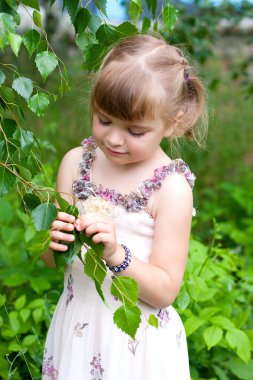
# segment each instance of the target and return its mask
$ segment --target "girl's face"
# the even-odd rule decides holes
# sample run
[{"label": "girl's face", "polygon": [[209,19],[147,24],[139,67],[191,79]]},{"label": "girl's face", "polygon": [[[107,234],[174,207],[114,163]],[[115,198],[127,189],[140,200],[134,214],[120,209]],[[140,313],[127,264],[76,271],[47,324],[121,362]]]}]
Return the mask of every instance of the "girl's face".
[{"label": "girl's face", "polygon": [[151,120],[147,119],[136,122],[132,122],[124,121],[108,115],[101,111],[93,113],[93,136],[97,145],[103,152],[107,158],[107,159],[120,165],[123,165],[147,161],[160,149],[160,143],[163,137],[168,137],[169,135],[164,120],[160,118]]}]

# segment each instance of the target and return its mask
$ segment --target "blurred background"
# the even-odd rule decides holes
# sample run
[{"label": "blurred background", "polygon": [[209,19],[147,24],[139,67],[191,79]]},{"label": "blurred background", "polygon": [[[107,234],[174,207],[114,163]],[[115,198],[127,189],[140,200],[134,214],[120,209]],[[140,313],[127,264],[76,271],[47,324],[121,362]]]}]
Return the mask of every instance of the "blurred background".
[{"label": "blurred background", "polygon": [[[209,132],[204,150],[185,140],[180,141],[175,151],[168,142],[163,142],[163,147],[172,158],[181,157],[187,162],[197,178],[194,193],[194,201],[197,212],[192,228],[192,239],[202,245],[210,253],[215,242],[222,255],[216,251],[211,261],[216,260],[217,280],[210,276],[206,281],[212,289],[227,276],[224,288],[215,290],[209,306],[219,306],[238,328],[244,327],[252,349],[253,335],[252,299],[253,289],[253,169],[253,5],[251,1],[190,1],[174,1],[173,5],[179,10],[179,17],[173,30],[169,31],[158,26],[158,31],[171,43],[182,47],[190,57],[190,61],[195,64],[206,88],[209,112]],[[21,379],[40,378],[40,367],[45,336],[54,307],[61,292],[63,272],[56,274],[39,262],[28,268],[29,252],[29,235],[33,233],[26,218],[19,213],[20,200],[15,189],[0,201],[0,238],[0,288],[2,295],[0,299],[1,315],[0,376],[4,379]],[[55,102],[51,102],[44,118],[39,118],[26,107],[25,116],[26,127],[36,135],[41,146],[44,170],[34,179],[37,184],[54,187],[58,167],[63,156],[67,151],[79,145],[84,138],[90,135],[89,95],[94,75],[84,70],[82,53],[75,41],[75,33],[67,12],[61,10],[62,2],[58,1],[50,9],[50,0],[40,0],[44,27],[50,43],[58,56],[65,64],[70,83],[70,90]],[[198,346],[196,332],[193,338],[189,338],[192,375],[194,379],[227,380],[252,380],[253,361],[246,365],[241,358],[232,357],[224,342],[214,351],[202,350],[203,346]],[[54,71],[45,84],[23,46],[17,60],[9,50],[0,55],[0,61],[15,64],[22,69],[22,75],[33,78],[37,83],[50,92],[54,92],[60,82],[59,72]],[[108,21],[116,26],[129,18],[129,1],[107,0]],[[22,34],[31,27],[31,20],[25,9],[20,9],[21,19],[19,30]],[[30,373],[20,350],[20,343],[27,348]],[[97,11],[94,2],[84,2],[91,11]],[[196,300],[190,305],[193,311],[198,312],[198,304]],[[221,272],[222,261],[226,255],[229,259]],[[197,253],[196,248],[190,250],[190,256]],[[158,1],[157,16],[161,10],[161,5]],[[180,299],[178,307],[184,310]],[[182,311],[183,318],[190,317]],[[151,13],[146,9],[147,17]],[[18,333],[19,343],[16,338]],[[12,373],[17,366],[17,371]]]}]

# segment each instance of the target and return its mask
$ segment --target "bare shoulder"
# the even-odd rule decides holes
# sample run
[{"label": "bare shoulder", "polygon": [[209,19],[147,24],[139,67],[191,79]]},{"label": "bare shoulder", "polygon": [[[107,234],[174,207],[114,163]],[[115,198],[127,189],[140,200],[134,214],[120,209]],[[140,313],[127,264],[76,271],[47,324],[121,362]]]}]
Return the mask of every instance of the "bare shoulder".
[{"label": "bare shoulder", "polygon": [[188,214],[188,213],[192,214],[193,200],[193,195],[192,190],[187,180],[183,174],[174,173],[167,176],[167,177],[163,182],[161,188],[156,193],[153,200],[152,205],[152,215],[156,218],[157,214],[160,213],[177,212],[178,213],[180,212]]},{"label": "bare shoulder", "polygon": [[72,149],[65,154],[63,158],[59,167],[57,178],[56,188],[69,203],[73,203],[73,199],[72,188],[73,181],[80,177],[79,169],[79,165],[82,155],[83,151],[83,147],[77,147]]}]

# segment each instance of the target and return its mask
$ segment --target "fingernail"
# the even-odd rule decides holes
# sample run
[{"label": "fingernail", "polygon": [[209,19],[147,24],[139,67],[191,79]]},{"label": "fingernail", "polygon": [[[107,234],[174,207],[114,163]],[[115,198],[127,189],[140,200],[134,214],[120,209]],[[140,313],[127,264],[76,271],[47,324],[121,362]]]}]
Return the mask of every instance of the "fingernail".
[{"label": "fingernail", "polygon": [[77,219],[76,222],[78,224],[80,224],[80,219]]}]

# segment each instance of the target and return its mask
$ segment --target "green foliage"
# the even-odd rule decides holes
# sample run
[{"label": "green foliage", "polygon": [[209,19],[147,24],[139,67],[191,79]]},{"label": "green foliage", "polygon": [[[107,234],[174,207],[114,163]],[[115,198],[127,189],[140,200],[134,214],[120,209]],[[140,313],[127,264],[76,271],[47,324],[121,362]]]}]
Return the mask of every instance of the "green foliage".
[{"label": "green foliage", "polygon": [[[70,88],[66,67],[49,42],[43,24],[38,0],[20,1],[33,9],[30,29],[22,35],[17,29],[20,22],[17,0],[3,0],[0,4],[0,53],[12,60],[1,60],[0,77],[0,195],[4,197],[0,201],[0,292],[0,377],[17,379],[32,378],[39,379],[45,335],[61,290],[62,272],[53,272],[45,267],[38,259],[41,253],[48,248],[50,238],[48,229],[56,213],[52,198],[56,168],[49,159],[59,141],[53,125],[45,122],[43,126],[54,139],[54,144],[38,139],[35,134],[26,128],[26,120],[29,110],[39,117],[44,117],[46,111],[59,96],[65,95]],[[184,320],[188,341],[192,378],[196,380],[204,379],[227,380],[251,380],[253,365],[251,357],[253,339],[252,296],[253,285],[252,280],[253,213],[252,174],[250,170],[244,170],[241,183],[222,183],[216,186],[216,192],[209,189],[200,193],[203,199],[190,246],[190,256],[184,282],[175,304]],[[91,72],[96,71],[111,45],[120,39],[132,34],[159,31],[171,42],[185,45],[199,63],[206,62],[219,35],[217,27],[222,17],[228,17],[236,25],[249,9],[247,2],[234,6],[226,2],[219,7],[208,2],[201,2],[188,13],[178,4],[180,17],[177,22],[178,11],[166,0],[158,10],[157,0],[145,0],[150,15],[145,12],[144,1],[130,0],[128,11],[131,20],[116,26],[106,22],[106,1],[94,1],[101,15],[95,15],[78,1],[65,0],[63,7],[68,11],[76,32],[75,40],[84,60],[83,69]],[[138,292],[131,280],[117,277],[112,280],[112,293],[123,302],[123,306],[115,313],[114,320],[124,330],[134,337],[140,316],[137,304]],[[103,276],[94,270],[98,258],[97,247],[88,256],[87,274],[93,277],[97,291],[104,301],[102,289]],[[237,81],[243,76],[246,90],[250,94],[253,88],[247,70],[249,63],[245,61],[237,63],[230,72]],[[24,54],[37,71],[33,78],[26,73],[20,57]],[[81,249],[69,243],[70,261]],[[216,77],[207,77],[211,89],[221,82]],[[158,328],[157,318],[153,314],[149,318],[149,324]],[[47,165],[42,166],[43,151],[48,154]],[[65,260],[63,255],[58,255],[58,260]],[[55,0],[50,0],[50,5],[54,6]],[[211,224],[212,217],[218,221]]]}]

